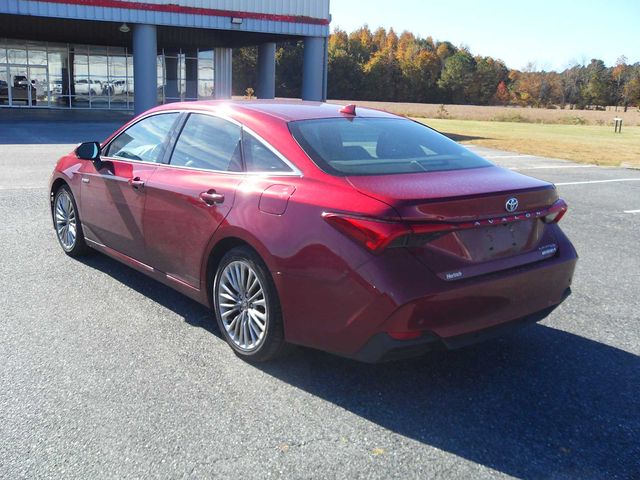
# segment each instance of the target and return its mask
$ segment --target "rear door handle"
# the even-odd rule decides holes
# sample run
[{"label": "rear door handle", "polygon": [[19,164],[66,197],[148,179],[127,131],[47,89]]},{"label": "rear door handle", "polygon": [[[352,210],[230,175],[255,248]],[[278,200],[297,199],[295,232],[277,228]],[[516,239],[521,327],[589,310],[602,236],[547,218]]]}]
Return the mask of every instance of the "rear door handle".
[{"label": "rear door handle", "polygon": [[212,206],[216,204],[220,204],[224,202],[224,194],[218,193],[212,189],[205,192],[200,193],[199,198],[205,203],[210,206]]},{"label": "rear door handle", "polygon": [[136,177],[129,181],[130,186],[134,189],[136,190],[140,190],[144,187],[145,183],[145,182],[140,179],[140,177]]}]

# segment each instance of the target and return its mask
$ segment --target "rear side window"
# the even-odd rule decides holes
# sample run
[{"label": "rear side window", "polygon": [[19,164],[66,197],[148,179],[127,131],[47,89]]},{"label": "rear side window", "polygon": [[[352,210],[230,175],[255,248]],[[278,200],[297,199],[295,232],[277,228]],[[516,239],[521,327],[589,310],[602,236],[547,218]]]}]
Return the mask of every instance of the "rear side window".
[{"label": "rear side window", "polygon": [[242,171],[240,140],[242,128],[226,120],[211,116],[199,114],[190,114],[175,145],[170,161],[172,165],[219,171]]},{"label": "rear side window", "polygon": [[260,141],[250,134],[245,131],[243,134],[243,152],[245,165],[247,172],[292,172],[291,168],[274,153]]},{"label": "rear side window", "polygon": [[491,166],[489,162],[428,127],[406,119],[382,118],[359,118],[333,118],[297,121],[289,123],[290,131],[296,140],[315,163],[325,172],[336,175],[374,175],[427,172],[449,170],[455,170]]},{"label": "rear side window", "polygon": [[170,132],[179,115],[178,113],[168,113],[155,115],[145,118],[136,123],[117,136],[110,144],[106,156],[118,158],[149,162],[159,162],[162,160]]}]

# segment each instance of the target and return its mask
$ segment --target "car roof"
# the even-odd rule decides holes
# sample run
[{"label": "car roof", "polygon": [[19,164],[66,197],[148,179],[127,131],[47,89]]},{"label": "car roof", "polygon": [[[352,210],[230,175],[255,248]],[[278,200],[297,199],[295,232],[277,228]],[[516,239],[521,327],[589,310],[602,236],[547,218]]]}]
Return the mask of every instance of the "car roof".
[{"label": "car roof", "polygon": [[[257,113],[278,119],[285,122],[314,119],[347,117],[352,119],[352,115],[341,113],[340,109],[347,104],[336,104],[286,99],[288,100],[212,100],[166,104],[155,109],[158,110],[170,109],[201,110],[223,113],[225,112],[233,116],[233,112],[245,114]],[[363,107],[359,107],[356,103],[356,117],[403,118],[384,111]]]}]

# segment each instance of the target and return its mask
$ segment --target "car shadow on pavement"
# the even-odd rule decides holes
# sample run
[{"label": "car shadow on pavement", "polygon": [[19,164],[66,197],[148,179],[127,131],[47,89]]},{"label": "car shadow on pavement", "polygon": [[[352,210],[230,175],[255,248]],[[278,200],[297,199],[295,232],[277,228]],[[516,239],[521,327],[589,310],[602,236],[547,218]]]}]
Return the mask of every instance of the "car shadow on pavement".
[{"label": "car shadow on pavement", "polygon": [[[418,359],[375,365],[364,364],[302,347],[291,355],[269,363],[253,366],[280,380],[334,404],[390,431],[519,478],[640,478],[640,357],[616,348],[537,323],[510,336],[457,351],[433,353]],[[81,260],[86,265],[104,272],[181,316],[191,325],[203,328],[220,338],[213,316],[206,308],[169,288],[103,255],[92,255]],[[371,448],[383,448],[387,454],[393,454],[393,445],[376,445]]]},{"label": "car shadow on pavement", "polygon": [[[317,352],[306,350],[291,359],[283,359],[258,367],[275,377],[335,404],[391,431],[518,478],[640,478],[640,357],[589,339],[542,325],[536,324],[507,337],[457,351],[433,353],[419,359],[376,365],[368,365]],[[391,450],[394,446],[370,445]]]},{"label": "car shadow on pavement", "polygon": [[81,263],[109,275],[120,283],[124,284],[182,317],[186,323],[206,330],[223,340],[212,312],[204,306],[171,288],[105,255],[98,253],[93,253],[76,259]]}]

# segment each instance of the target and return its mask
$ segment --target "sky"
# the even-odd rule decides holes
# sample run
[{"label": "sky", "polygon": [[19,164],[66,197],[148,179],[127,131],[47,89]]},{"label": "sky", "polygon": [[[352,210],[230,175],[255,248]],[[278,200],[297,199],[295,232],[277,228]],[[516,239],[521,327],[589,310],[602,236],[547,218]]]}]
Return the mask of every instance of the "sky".
[{"label": "sky", "polygon": [[561,70],[575,63],[588,63],[593,58],[602,59],[607,66],[614,65],[618,57],[625,55],[628,63],[640,62],[640,0],[531,0],[527,1],[485,0],[330,0],[330,9],[332,17],[331,29],[338,27],[349,32],[367,23],[372,31],[379,27],[392,28],[399,34],[406,29],[421,37],[432,36],[434,40],[447,40],[457,46],[466,45],[474,55],[486,55],[503,60],[509,68],[521,69],[532,61],[538,70]]}]

